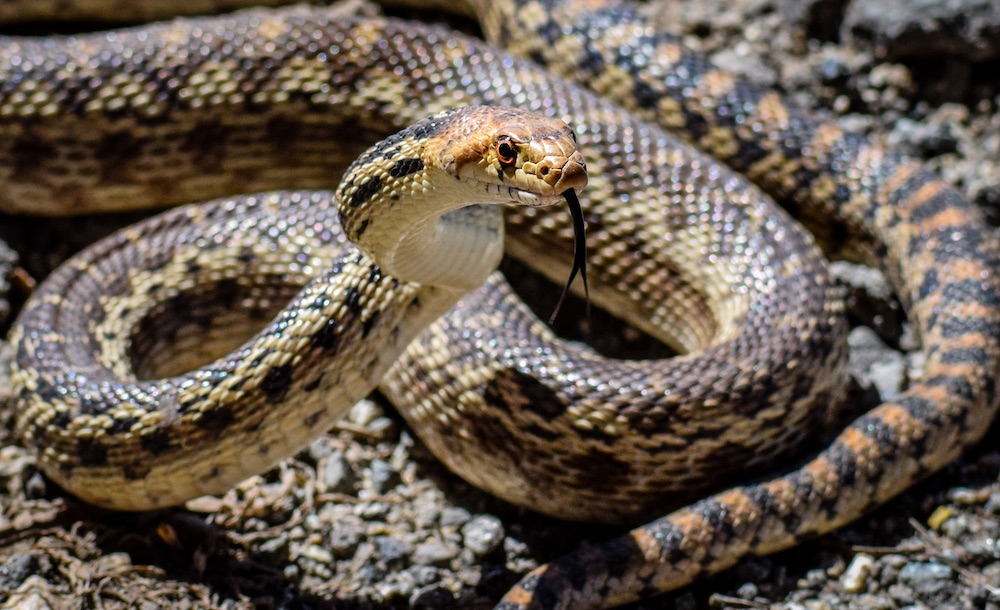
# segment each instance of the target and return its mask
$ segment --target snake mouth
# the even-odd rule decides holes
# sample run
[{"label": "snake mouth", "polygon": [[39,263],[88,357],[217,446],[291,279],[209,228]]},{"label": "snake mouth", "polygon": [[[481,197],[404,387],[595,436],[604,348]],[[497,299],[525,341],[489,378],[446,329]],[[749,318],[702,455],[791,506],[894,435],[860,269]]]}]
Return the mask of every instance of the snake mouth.
[{"label": "snake mouth", "polygon": [[544,207],[562,204],[567,200],[563,194],[541,194],[513,187],[508,187],[500,185],[496,185],[497,193],[502,194],[504,188],[511,200],[511,204],[515,205],[531,207]]}]

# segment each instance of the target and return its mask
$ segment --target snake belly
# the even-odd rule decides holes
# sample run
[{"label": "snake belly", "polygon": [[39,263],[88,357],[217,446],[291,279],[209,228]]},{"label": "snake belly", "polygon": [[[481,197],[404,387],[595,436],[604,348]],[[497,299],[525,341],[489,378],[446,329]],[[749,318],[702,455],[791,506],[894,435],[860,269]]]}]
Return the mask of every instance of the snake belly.
[{"label": "snake belly", "polygon": [[[69,101],[77,116],[96,110],[131,147],[84,189],[81,185],[114,147],[102,146],[66,112],[46,122],[47,101],[66,102],[55,59],[34,62],[24,82],[43,91],[6,99],[16,118],[5,124],[5,159],[17,158],[13,151],[60,150],[56,143],[74,128],[81,136],[75,154],[43,155],[6,173],[3,206],[29,208],[50,201],[54,212],[106,207],[124,199],[162,205],[235,187],[266,188],[257,177],[280,173],[281,160],[227,154],[236,150],[266,154],[290,132],[307,143],[292,177],[311,187],[323,182],[329,156],[345,154],[345,146],[325,146],[311,135],[345,125],[374,132],[442,106],[466,102],[515,103],[563,117],[576,126],[588,159],[605,159],[589,192],[589,221],[605,249],[590,261],[615,286],[595,298],[612,309],[641,312],[635,323],[684,351],[721,344],[740,366],[728,369],[748,397],[732,426],[693,423],[699,408],[673,409],[648,397],[672,396],[661,387],[638,398],[632,411],[574,409],[576,399],[602,389],[621,397],[644,382],[647,371],[633,369],[591,386],[581,373],[562,377],[573,401],[563,403],[545,382],[520,376],[526,370],[562,370],[563,355],[549,343],[518,353],[484,380],[489,400],[470,399],[474,405],[501,407],[485,415],[488,425],[468,427],[488,448],[498,432],[540,448],[563,445],[570,457],[555,461],[570,474],[529,473],[523,480],[567,481],[586,501],[625,497],[625,486],[599,487],[640,472],[610,460],[612,469],[596,475],[592,466],[614,456],[642,460],[697,438],[756,463],[785,454],[797,438],[824,425],[779,405],[783,393],[796,404],[822,403],[839,388],[792,383],[780,375],[770,391],[751,375],[780,360],[802,369],[803,358],[824,352],[813,367],[837,375],[835,330],[827,304],[805,326],[817,337],[809,348],[786,348],[778,338],[806,333],[769,329],[755,341],[738,333],[757,301],[726,292],[718,307],[721,280],[703,267],[707,261],[728,260],[728,276],[780,269],[783,258],[752,255],[746,236],[728,240],[730,228],[781,224],[765,251],[800,235],[762,203],[731,211],[731,201],[760,201],[755,192],[711,159],[701,157],[640,120],[501,53],[445,31],[376,20],[338,26],[294,12],[250,21],[204,20],[197,36],[186,35],[183,22],[147,32],[140,45],[125,33],[59,46],[65,57],[121,56],[121,49],[187,48],[207,49],[204,64],[174,66],[193,82],[181,95],[151,76],[149,58],[131,65],[117,83],[108,68],[101,96]],[[492,4],[481,11],[495,40],[521,46],[536,59],[545,59],[548,48],[573,49],[561,62],[641,117],[666,123],[741,168],[809,218],[835,218],[859,237],[851,245],[881,264],[895,282],[921,332],[927,359],[924,381],[899,399],[859,418],[807,465],[782,477],[709,497],[606,544],[559,560],[531,574],[501,602],[504,608],[605,607],[677,586],[730,565],[749,552],[764,553],[788,546],[803,534],[827,531],[856,517],[946,463],[981,435],[993,413],[998,334],[995,248],[969,203],[914,164],[786,107],[778,97],[733,79],[642,24],[628,7],[560,3],[556,10],[533,3]],[[778,286],[768,297],[769,322],[802,322],[786,295],[818,295],[829,287],[808,261],[751,287]],[[496,293],[465,299],[485,322],[469,331],[446,326],[437,339],[455,340],[457,331],[476,349],[493,345],[498,318],[485,314],[482,306],[514,306],[499,287]],[[689,380],[702,405],[722,409],[728,389],[701,375],[719,365],[694,353],[677,360],[676,376]],[[529,244],[566,243],[568,227],[562,219],[543,213],[511,216]],[[708,245],[693,259],[661,257],[655,264],[628,258],[659,235]],[[257,74],[253,60],[235,61],[212,45],[252,41],[257,27],[274,62]],[[425,385],[453,385],[454,373],[410,377],[400,366],[386,385],[389,393],[428,395]],[[675,493],[652,492],[677,502],[736,477],[690,460],[675,470],[708,469],[709,483],[680,480]],[[450,439],[455,424],[428,431],[436,403],[425,400],[408,417],[422,436]],[[200,115],[210,152],[201,159],[165,115],[188,127]],[[306,32],[347,52],[343,70],[331,71],[315,48]],[[231,82],[274,75],[252,98],[232,94]],[[351,89],[349,119],[325,106],[343,100],[335,83]],[[200,100],[208,115],[163,107],[174,100]],[[47,56],[29,41],[3,41],[21,54]],[[621,438],[640,441],[626,453],[601,451]],[[513,328],[545,337],[538,322],[526,317]],[[761,369],[746,356],[762,343],[769,356]],[[636,162],[656,168],[648,179],[624,164]],[[668,305],[631,299],[650,290]],[[252,111],[238,120],[220,100]],[[567,421],[568,436],[554,437],[552,422]],[[518,483],[502,494],[538,495]],[[678,330],[657,330],[662,321],[679,322]],[[519,414],[528,419],[524,427],[508,426]],[[274,129],[301,121],[310,129]],[[414,361],[433,350],[415,347]],[[157,149],[173,163],[156,164]],[[763,449],[741,444],[763,438]],[[583,25],[555,25],[577,17]],[[167,146],[148,144],[165,134]],[[289,102],[292,111],[268,111]],[[787,409],[790,419],[772,424]],[[666,210],[647,201],[670,202]]]}]

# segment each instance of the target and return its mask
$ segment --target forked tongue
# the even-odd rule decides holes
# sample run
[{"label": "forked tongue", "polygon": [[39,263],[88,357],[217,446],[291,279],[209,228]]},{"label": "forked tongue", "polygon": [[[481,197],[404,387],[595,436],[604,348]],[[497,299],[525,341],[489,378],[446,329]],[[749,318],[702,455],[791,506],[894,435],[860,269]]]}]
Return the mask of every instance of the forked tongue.
[{"label": "forked tongue", "polygon": [[573,266],[555,308],[548,321],[550,325],[554,322],[569,291],[572,284],[578,273],[581,275],[583,283],[586,301],[587,315],[588,321],[590,317],[590,310],[589,289],[587,277],[587,255],[585,222],[581,205],[574,189],[567,189],[564,194],[572,219],[574,235],[574,245]]}]

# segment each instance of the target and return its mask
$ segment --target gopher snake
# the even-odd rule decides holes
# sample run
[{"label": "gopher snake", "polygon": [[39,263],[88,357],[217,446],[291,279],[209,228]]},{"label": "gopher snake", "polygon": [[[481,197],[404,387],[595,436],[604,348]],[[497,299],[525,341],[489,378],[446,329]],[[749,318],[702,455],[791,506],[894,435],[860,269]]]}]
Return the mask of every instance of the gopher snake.
[{"label": "gopher snake", "polygon": [[[23,76],[0,107],[7,131],[4,205],[32,209],[50,200],[56,212],[103,207],[123,195],[157,206],[225,190],[326,185],[332,165],[345,160],[344,139],[414,121],[420,114],[461,103],[512,103],[564,118],[576,126],[581,148],[596,169],[587,200],[595,275],[610,287],[594,296],[603,305],[638,315],[636,324],[689,353],[662,369],[655,363],[627,363],[617,370],[586,355],[579,370],[537,323],[516,314],[503,326],[488,307],[510,310],[514,300],[496,281],[463,302],[468,308],[441,323],[391,371],[383,389],[397,402],[416,401],[404,415],[451,468],[508,499],[569,517],[617,519],[648,513],[664,500],[699,494],[779,456],[826,419],[799,407],[823,403],[839,389],[837,323],[825,298],[829,285],[806,239],[741,181],[635,116],[673,128],[752,177],[821,228],[835,218],[854,237],[844,250],[879,264],[893,280],[924,343],[924,379],[901,397],[858,418],[812,460],[782,476],[715,494],[591,550],[569,555],[531,574],[501,602],[501,608],[575,608],[611,605],[678,586],[732,564],[747,553],[768,553],[847,522],[945,464],[981,436],[994,412],[1000,317],[995,248],[970,204],[917,165],[788,107],[774,94],[737,81],[646,26],[628,6],[562,5],[550,11],[537,2],[485,3],[477,8],[490,38],[586,82],[632,111],[630,115],[527,64],[450,32],[387,20],[343,20],[321,12],[297,11],[202,20],[57,43],[8,42],[4,68]],[[566,268],[547,254],[568,238],[568,225],[540,211],[510,216],[524,240],[509,247],[514,255],[539,261],[552,274]],[[688,461],[671,450],[686,443],[724,463]],[[515,341],[536,334],[543,344],[503,348],[507,328]],[[95,114],[110,130],[101,136],[84,120]],[[557,385],[529,376],[527,370],[554,375]],[[31,61],[11,64],[10,44]],[[470,454],[492,460],[469,471]],[[632,249],[649,251],[650,260],[630,258]],[[406,371],[417,361],[426,367],[418,377]],[[501,482],[482,475],[501,467]],[[448,405],[448,412],[431,410],[437,399]],[[464,391],[469,382],[479,383],[482,393]],[[290,139],[297,149],[273,150]],[[635,302],[634,293],[662,299]],[[652,377],[646,392],[635,381]],[[459,356],[442,356],[445,344]]]}]

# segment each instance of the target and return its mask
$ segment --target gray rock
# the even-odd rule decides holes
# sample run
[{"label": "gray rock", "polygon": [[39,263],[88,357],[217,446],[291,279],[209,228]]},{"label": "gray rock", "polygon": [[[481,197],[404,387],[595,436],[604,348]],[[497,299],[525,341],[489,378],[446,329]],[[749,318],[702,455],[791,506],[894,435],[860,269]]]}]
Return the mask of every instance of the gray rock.
[{"label": "gray rock", "polygon": [[374,494],[379,495],[385,494],[395,486],[399,481],[399,473],[395,471],[389,463],[380,459],[376,459],[372,461],[368,470],[369,488]]},{"label": "gray rock", "polygon": [[815,77],[823,83],[830,85],[847,82],[852,73],[852,68],[841,58],[834,55],[828,55],[818,62],[815,68]]},{"label": "gray rock", "polygon": [[27,480],[25,484],[25,493],[28,498],[33,499],[43,499],[49,492],[49,486],[46,481],[41,472],[34,472]]},{"label": "gray rock", "polygon": [[440,569],[427,565],[414,565],[409,570],[416,585],[421,586],[431,585],[439,581],[441,577]]},{"label": "gray rock", "polygon": [[413,548],[412,544],[406,541],[386,536],[376,536],[373,541],[375,545],[375,551],[377,556],[380,561],[386,564],[398,563],[402,561],[413,552]]},{"label": "gray rock", "polygon": [[397,429],[396,423],[388,417],[383,416],[374,419],[367,425],[367,429],[372,436],[379,439],[391,438],[395,433]]},{"label": "gray rock", "polygon": [[848,593],[859,593],[863,592],[867,589],[869,577],[871,574],[875,565],[874,557],[866,553],[859,553],[854,556],[841,578],[841,588]]},{"label": "gray rock", "polygon": [[418,496],[411,505],[411,512],[413,521],[415,526],[421,529],[435,529],[440,522],[441,516],[441,506],[437,498],[432,496]]},{"label": "gray rock", "polygon": [[882,400],[893,400],[905,388],[907,381],[907,369],[905,356],[887,347],[873,331],[866,327],[858,327],[851,330],[848,336],[849,356],[848,367],[862,387],[874,386]]},{"label": "gray rock", "polygon": [[414,550],[412,559],[415,564],[429,566],[447,566],[451,560],[458,556],[459,549],[453,545],[448,544],[438,541],[434,540],[418,544]]},{"label": "gray rock", "polygon": [[37,567],[37,558],[34,554],[28,553],[20,553],[11,556],[0,565],[0,588],[7,590],[16,590],[26,578],[36,571]]},{"label": "gray rock", "polygon": [[995,588],[1000,586],[1000,562],[994,562],[985,566],[981,571],[981,575],[985,584],[988,586]]},{"label": "gray rock", "polygon": [[951,567],[937,562],[910,562],[900,570],[900,581],[910,586],[919,595],[932,595],[946,588],[953,578],[954,572]]},{"label": "gray rock", "polygon": [[820,589],[829,579],[824,569],[816,568],[814,569],[808,570],[802,580],[800,581],[802,588]]},{"label": "gray rock", "polygon": [[463,525],[470,520],[471,515],[466,509],[459,507],[453,507],[449,506],[444,508],[441,512],[440,519],[440,525],[443,527],[458,527]]},{"label": "gray rock", "polygon": [[882,340],[893,345],[897,344],[903,332],[903,311],[895,297],[891,286],[883,274],[877,269],[844,261],[837,261],[830,264],[830,273],[836,281],[847,289],[845,304],[850,315],[861,323],[874,329]]},{"label": "gray rock", "polygon": [[258,548],[259,552],[275,563],[285,563],[289,555],[289,538],[287,532],[279,532],[277,535],[262,542]]},{"label": "gray rock", "polygon": [[955,152],[958,148],[958,138],[955,132],[954,123],[930,123],[913,120],[904,117],[897,120],[895,125],[887,140],[890,146],[894,148],[913,156],[928,158],[947,153]]},{"label": "gray rock", "polygon": [[393,505],[389,502],[377,501],[371,502],[364,502],[357,504],[354,508],[354,513],[359,517],[368,521],[373,521],[381,519],[385,519],[388,514],[393,510]]},{"label": "gray rock", "polygon": [[331,552],[338,558],[346,558],[352,556],[356,550],[361,540],[364,533],[360,525],[346,520],[334,524],[327,537],[327,545]]},{"label": "gray rock", "polygon": [[393,574],[393,579],[387,580],[380,582],[375,585],[375,590],[380,598],[386,601],[401,600],[406,599],[412,596],[416,589],[415,584],[407,577],[406,573]]},{"label": "gray rock", "polygon": [[334,560],[333,554],[328,549],[316,544],[303,544],[293,552],[293,556],[303,561],[299,562],[306,565],[313,564],[309,566],[315,571],[316,566],[329,566]]},{"label": "gray rock", "polygon": [[320,486],[323,491],[348,494],[355,493],[357,478],[345,456],[343,451],[336,450],[320,460],[317,468]]},{"label": "gray rock", "polygon": [[472,551],[476,556],[485,556],[497,550],[503,541],[505,533],[501,521],[496,517],[489,515],[480,515],[469,521],[463,526],[461,531],[465,547]]},{"label": "gray rock", "polygon": [[381,567],[371,564],[367,564],[358,569],[355,574],[357,582],[369,585],[373,585],[382,581],[386,578],[387,570]]},{"label": "gray rock", "polygon": [[846,12],[842,29],[844,36],[855,44],[872,44],[878,52],[891,59],[907,58],[938,58],[948,56],[976,62],[1000,58],[1000,4],[994,0],[882,0],[877,2],[857,1],[850,3]]},{"label": "gray rock", "polygon": [[418,590],[411,600],[411,605],[414,610],[443,610],[455,607],[455,598],[454,594],[439,586],[430,587],[425,590]]},{"label": "gray rock", "polygon": [[346,418],[349,422],[362,427],[365,427],[377,418],[383,416],[383,411],[377,404],[370,400],[364,399],[352,406]]},{"label": "gray rock", "polygon": [[889,595],[900,606],[912,604],[915,601],[914,592],[911,587],[896,583],[889,586],[887,590]]},{"label": "gray rock", "polygon": [[751,582],[747,582],[740,586],[737,591],[737,597],[747,600],[753,600],[759,595],[759,589],[757,585]]},{"label": "gray rock", "polygon": [[880,561],[890,567],[898,570],[905,566],[909,561],[906,556],[894,553],[890,553],[890,554],[883,556]]}]

